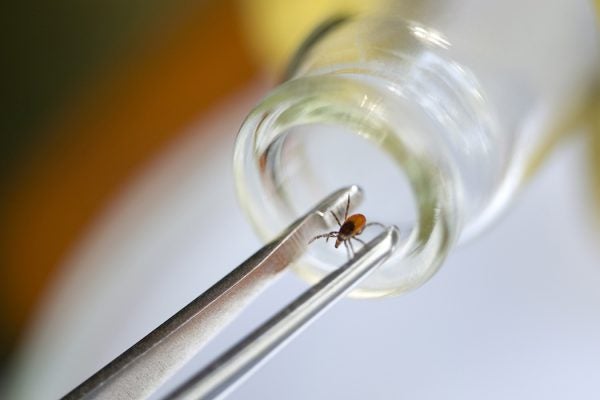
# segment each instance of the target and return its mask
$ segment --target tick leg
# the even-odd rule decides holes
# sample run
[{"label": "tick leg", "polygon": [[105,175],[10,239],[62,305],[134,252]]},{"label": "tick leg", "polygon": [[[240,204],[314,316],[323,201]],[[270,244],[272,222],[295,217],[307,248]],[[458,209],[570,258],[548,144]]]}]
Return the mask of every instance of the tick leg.
[{"label": "tick leg", "polygon": [[384,227],[386,226],[378,222],[369,222],[371,223],[367,223],[364,227],[363,230],[370,226],[374,226],[372,225],[378,226],[382,228],[386,228]]},{"label": "tick leg", "polygon": [[329,233],[326,239],[326,242],[328,242],[328,239],[333,237],[337,237],[339,233],[340,232],[334,231]]},{"label": "tick leg", "polygon": [[341,227],[342,225],[339,219],[336,214],[332,211],[330,211],[331,213],[334,217],[339,226]]},{"label": "tick leg", "polygon": [[349,239],[347,242],[353,254],[355,253],[355,250],[354,250],[352,242]]},{"label": "tick leg", "polygon": [[344,241],[344,245],[346,249],[348,258],[349,260],[353,257],[353,253],[351,256],[351,251],[349,245],[348,246],[348,241]]},{"label": "tick leg", "polygon": [[330,237],[334,237],[337,236],[337,232],[335,231],[333,231],[331,232],[315,236],[307,243],[309,244],[318,239],[322,238],[326,238],[327,241]]},{"label": "tick leg", "polygon": [[345,211],[344,220],[346,220],[348,216],[349,209],[350,203],[350,195],[348,194],[347,202]]},{"label": "tick leg", "polygon": [[367,244],[363,241],[364,240],[358,238],[354,236],[355,237],[350,238],[359,242],[364,246]]}]

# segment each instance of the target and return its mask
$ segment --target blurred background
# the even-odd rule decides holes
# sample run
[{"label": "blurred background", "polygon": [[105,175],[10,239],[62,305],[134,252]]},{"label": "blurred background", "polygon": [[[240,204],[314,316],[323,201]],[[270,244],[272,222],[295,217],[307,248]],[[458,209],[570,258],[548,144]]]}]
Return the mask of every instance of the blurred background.
[{"label": "blurred background", "polygon": [[[230,163],[234,135],[247,112],[278,80],[294,50],[316,25],[327,19],[380,7],[385,1],[351,1],[291,2],[271,0],[177,1],[27,1],[4,3],[0,18],[2,57],[2,118],[0,122],[0,242],[1,300],[0,360],[3,388],[10,398],[56,398],[80,382],[204,290],[259,246],[235,201]],[[600,392],[600,320],[596,314],[600,299],[600,252],[597,245],[598,136],[594,129],[567,138],[548,160],[515,207],[490,234],[452,256],[438,278],[410,296],[372,302],[344,301],[232,396],[240,398],[332,398],[394,398],[397,390],[412,398],[589,397]],[[255,315],[267,313],[289,289],[300,290],[303,283],[289,277],[254,307]],[[352,352],[346,351],[365,336],[373,338]],[[238,327],[252,325],[255,317],[244,317]],[[323,347],[344,336],[335,349]],[[234,328],[222,341],[236,337]],[[596,112],[590,126],[599,126]]]}]

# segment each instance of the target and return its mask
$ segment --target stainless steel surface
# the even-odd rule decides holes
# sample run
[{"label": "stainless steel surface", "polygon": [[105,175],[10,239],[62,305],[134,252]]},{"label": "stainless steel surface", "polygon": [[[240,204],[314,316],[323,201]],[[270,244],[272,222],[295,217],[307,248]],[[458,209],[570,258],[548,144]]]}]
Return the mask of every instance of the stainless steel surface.
[{"label": "stainless steel surface", "polygon": [[332,272],[265,323],[185,383],[168,397],[169,400],[213,399],[224,395],[279,348],[280,348],[310,322],[322,313],[338,299],[389,257],[398,246],[399,234],[396,228],[390,227],[360,250],[355,257],[338,269]]},{"label": "stainless steel surface", "polygon": [[63,399],[140,399],[147,398],[184,365],[216,334],[223,328],[263,289],[284,269],[304,252],[311,237],[323,230],[326,225],[324,220],[329,220],[329,211],[341,212],[345,206],[349,195],[353,204],[358,204],[361,196],[360,188],[353,186],[333,193],[308,213],[296,221],[278,238],[264,247],[201,295],[118,357],[66,395]]}]

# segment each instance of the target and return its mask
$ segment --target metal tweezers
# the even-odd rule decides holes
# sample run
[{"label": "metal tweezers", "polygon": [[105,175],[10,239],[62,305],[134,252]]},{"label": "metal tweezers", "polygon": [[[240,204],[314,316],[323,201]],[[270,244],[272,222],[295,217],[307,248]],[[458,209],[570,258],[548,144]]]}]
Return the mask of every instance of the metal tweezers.
[{"label": "metal tweezers", "polygon": [[[309,240],[331,226],[331,212],[341,213],[350,198],[355,205],[363,195],[356,185],[331,194],[312,210],[289,226],[287,230],[276,239],[262,248],[235,269],[153,331],[66,395],[63,399],[145,399],[151,395],[193,357],[222,329],[263,289],[291,263],[300,258],[307,248]],[[398,248],[399,234],[396,227],[387,227],[383,232],[364,246],[346,263],[329,274],[220,356],[169,394],[166,399],[211,399],[223,396],[252,371],[269,355],[282,346],[311,321],[346,293],[363,278],[386,260]]]}]

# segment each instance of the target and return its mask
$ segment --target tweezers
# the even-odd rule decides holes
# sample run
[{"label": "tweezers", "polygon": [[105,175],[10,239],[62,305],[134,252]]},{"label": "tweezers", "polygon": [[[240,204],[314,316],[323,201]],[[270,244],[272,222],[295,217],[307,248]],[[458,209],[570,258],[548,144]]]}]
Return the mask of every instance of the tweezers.
[{"label": "tweezers", "polygon": [[[356,185],[332,193],[309,212],[294,222],[276,239],[263,247],[240,265],[153,331],[63,397],[63,399],[144,399],[150,396],[190,360],[221,330],[230,322],[270,283],[293,262],[300,258],[307,248],[309,240],[332,225],[331,212],[340,213],[350,200],[357,205],[363,193]],[[396,227],[386,227],[383,232],[360,249],[349,261],[326,276],[220,356],[169,394],[166,399],[212,399],[226,395],[267,357],[284,344],[389,257],[398,247],[399,233]]]}]

